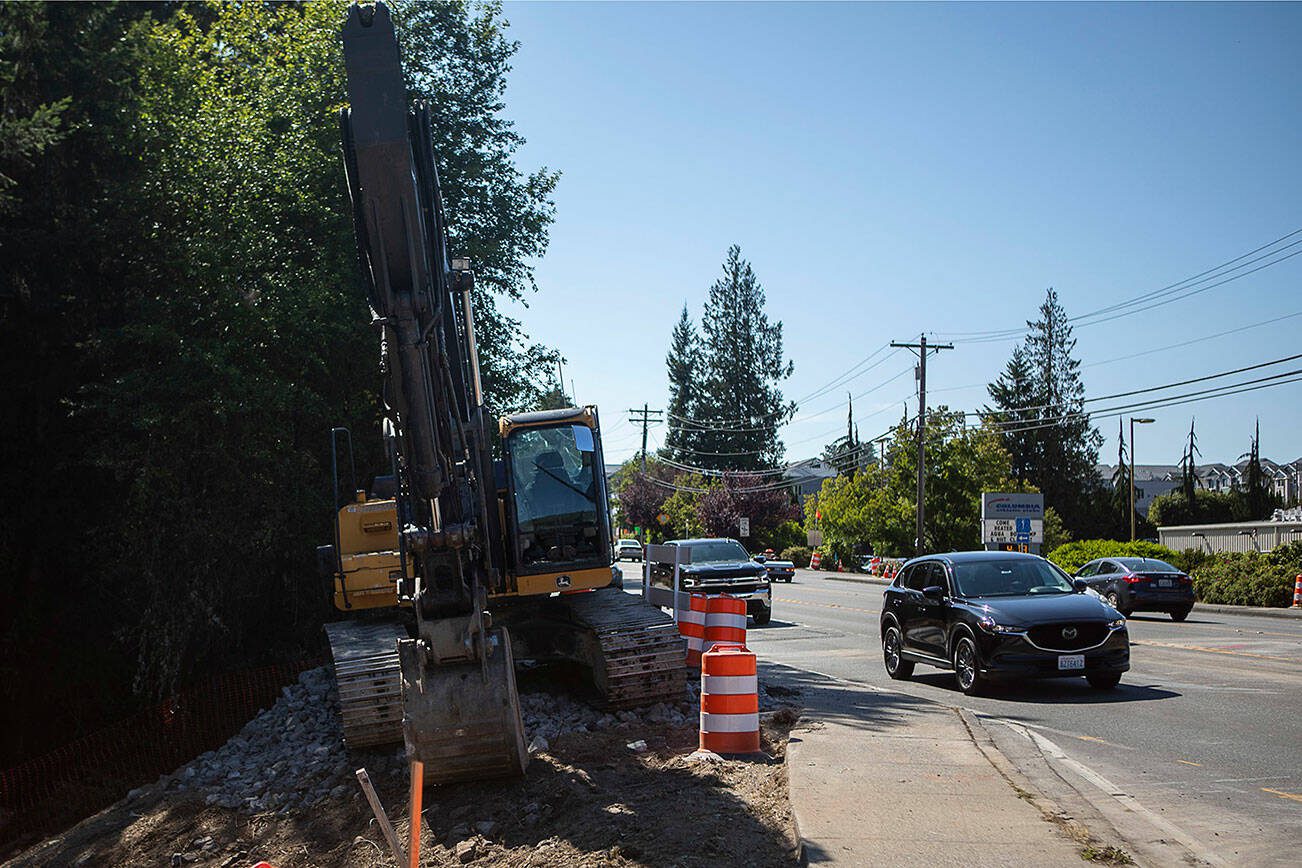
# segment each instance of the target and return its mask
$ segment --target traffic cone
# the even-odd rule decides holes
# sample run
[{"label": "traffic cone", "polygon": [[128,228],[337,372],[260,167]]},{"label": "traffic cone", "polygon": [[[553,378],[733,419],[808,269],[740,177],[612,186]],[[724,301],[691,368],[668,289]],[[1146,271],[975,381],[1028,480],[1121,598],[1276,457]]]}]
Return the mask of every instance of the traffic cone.
[{"label": "traffic cone", "polygon": [[1295,582],[1295,586],[1293,604],[1291,608],[1298,609],[1302,609],[1302,575],[1298,575]]}]

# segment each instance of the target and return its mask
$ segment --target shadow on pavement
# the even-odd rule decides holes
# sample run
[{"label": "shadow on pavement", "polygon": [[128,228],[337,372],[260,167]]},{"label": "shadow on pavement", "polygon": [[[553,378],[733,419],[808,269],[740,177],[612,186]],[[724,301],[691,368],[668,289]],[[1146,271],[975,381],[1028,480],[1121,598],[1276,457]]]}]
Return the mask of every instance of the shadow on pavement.
[{"label": "shadow on pavement", "polygon": [[802,707],[809,718],[832,722],[851,727],[874,730],[883,729],[897,725],[906,717],[920,709],[936,707],[936,702],[899,693],[875,691],[866,685],[848,685],[844,682],[811,672],[760,660],[761,681],[765,686],[774,685],[784,689],[798,691],[798,695],[792,699]]},{"label": "shadow on pavement", "polygon": [[[1123,676],[1122,682],[1110,691],[1092,688],[1084,678],[1049,679],[1023,682],[993,683],[984,695],[987,698],[1013,702],[1045,704],[1106,704],[1160,700],[1178,697],[1183,695],[1173,690],[1145,685],[1128,684]],[[950,691],[959,699],[966,698],[958,688],[952,672],[930,672],[915,675],[909,680]]]},{"label": "shadow on pavement", "polygon": [[1202,624],[1218,624],[1223,622],[1196,619],[1191,617],[1182,622],[1178,622],[1163,614],[1157,613],[1147,615],[1139,614],[1132,614],[1126,621],[1133,621],[1174,624],[1187,624],[1191,625]]}]

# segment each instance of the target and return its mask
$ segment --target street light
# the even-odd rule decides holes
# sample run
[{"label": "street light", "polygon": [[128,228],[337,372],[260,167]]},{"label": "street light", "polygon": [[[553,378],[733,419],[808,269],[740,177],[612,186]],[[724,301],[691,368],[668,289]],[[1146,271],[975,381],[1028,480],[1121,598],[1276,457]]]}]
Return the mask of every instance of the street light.
[{"label": "street light", "polygon": [[1200,539],[1203,545],[1206,545],[1209,554],[1213,553],[1210,545],[1207,541],[1205,534],[1198,532],[1192,532],[1191,537]]},{"label": "street light", "polygon": [[1135,442],[1134,427],[1136,423],[1143,424],[1153,423],[1155,420],[1151,418],[1142,418],[1130,417],[1130,439],[1131,443],[1129,483],[1130,483],[1129,501],[1130,509],[1130,541],[1134,542],[1136,538],[1134,466],[1135,462]]},{"label": "street light", "polygon": [[1238,535],[1245,535],[1250,537],[1254,549],[1259,552],[1261,551],[1257,541],[1257,530],[1255,529],[1237,531]]}]

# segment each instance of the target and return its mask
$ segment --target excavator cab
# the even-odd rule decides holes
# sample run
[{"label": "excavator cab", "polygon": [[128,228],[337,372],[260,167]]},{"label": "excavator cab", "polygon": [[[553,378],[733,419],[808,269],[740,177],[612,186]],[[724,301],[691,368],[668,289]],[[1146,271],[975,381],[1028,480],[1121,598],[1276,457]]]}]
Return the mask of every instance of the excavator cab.
[{"label": "excavator cab", "polygon": [[512,415],[499,421],[506,471],[505,512],[508,533],[504,534],[507,562],[515,580],[515,593],[527,595],[603,587],[609,584],[612,546],[607,489],[596,408],[590,406]]}]

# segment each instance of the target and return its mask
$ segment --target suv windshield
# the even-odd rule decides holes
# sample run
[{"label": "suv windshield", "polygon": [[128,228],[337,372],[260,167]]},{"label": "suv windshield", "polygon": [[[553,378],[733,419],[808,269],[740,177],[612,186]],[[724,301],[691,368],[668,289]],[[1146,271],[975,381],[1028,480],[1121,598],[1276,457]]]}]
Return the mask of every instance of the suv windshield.
[{"label": "suv windshield", "polygon": [[970,597],[1016,596],[1032,594],[1061,593],[1074,593],[1073,583],[1049,563],[1041,560],[1004,559],[992,561],[968,561],[954,564],[954,573],[960,595]]},{"label": "suv windshield", "polygon": [[718,541],[690,545],[692,564],[698,564],[728,562],[732,563],[749,561],[749,556],[739,543],[731,541]]},{"label": "suv windshield", "polygon": [[1163,561],[1154,559],[1138,557],[1126,557],[1115,559],[1127,569],[1134,570],[1160,572],[1180,572],[1177,568]]}]

